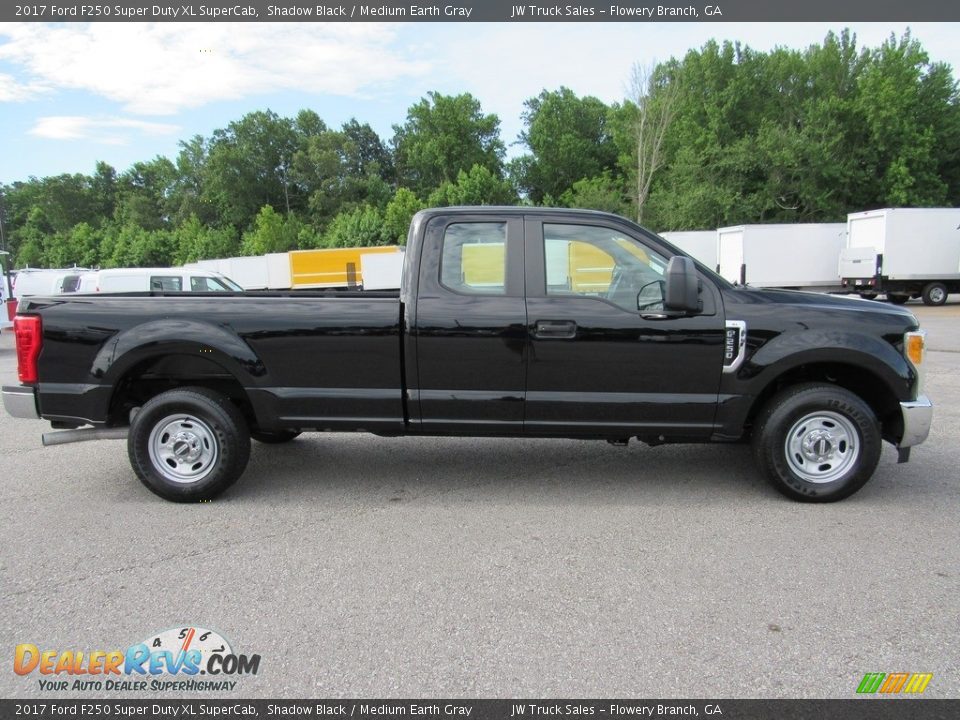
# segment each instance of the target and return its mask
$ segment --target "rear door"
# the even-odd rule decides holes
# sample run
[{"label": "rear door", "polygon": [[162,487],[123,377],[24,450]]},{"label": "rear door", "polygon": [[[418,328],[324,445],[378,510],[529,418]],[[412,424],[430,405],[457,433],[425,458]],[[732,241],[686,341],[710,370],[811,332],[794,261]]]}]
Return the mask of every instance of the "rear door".
[{"label": "rear door", "polygon": [[429,433],[520,434],[523,426],[527,339],[523,268],[524,234],[522,217],[506,214],[501,217],[486,212],[481,215],[455,214],[433,217],[425,229],[419,270],[415,325],[409,334],[416,347],[416,386],[410,385],[411,428]]},{"label": "rear door", "polygon": [[662,311],[662,286],[669,250],[627,226],[605,218],[571,220],[569,216],[529,216],[526,222],[526,275],[529,352],[528,359],[525,432],[532,435],[627,437],[638,435],[701,438],[711,434],[723,364],[724,321],[719,293],[704,276],[704,311],[688,317],[672,317]]}]

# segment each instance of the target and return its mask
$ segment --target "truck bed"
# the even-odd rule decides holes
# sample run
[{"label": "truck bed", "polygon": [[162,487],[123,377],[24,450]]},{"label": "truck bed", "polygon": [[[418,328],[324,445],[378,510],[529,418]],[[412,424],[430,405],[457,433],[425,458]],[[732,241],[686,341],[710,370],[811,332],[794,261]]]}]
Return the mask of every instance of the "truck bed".
[{"label": "truck bed", "polygon": [[401,304],[397,293],[324,292],[253,292],[232,294],[148,293],[84,296],[35,297],[24,301],[22,312],[42,311],[44,344],[39,360],[41,413],[68,422],[75,421],[108,424],[125,419],[111,403],[112,391],[132,372],[157,385],[167,376],[186,372],[199,379],[217,376],[230,383],[225,368],[249,399],[254,415],[308,428],[356,427],[359,419],[368,430],[402,430],[404,414],[400,332]]}]

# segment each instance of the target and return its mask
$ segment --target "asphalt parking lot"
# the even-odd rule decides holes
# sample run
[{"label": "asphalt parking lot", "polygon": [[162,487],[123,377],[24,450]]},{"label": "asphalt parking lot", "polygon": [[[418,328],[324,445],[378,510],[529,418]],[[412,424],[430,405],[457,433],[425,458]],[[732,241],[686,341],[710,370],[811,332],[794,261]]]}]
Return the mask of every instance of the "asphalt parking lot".
[{"label": "asphalt parking lot", "polygon": [[[43,448],[39,439],[48,424],[0,416],[0,696],[52,696],[11,670],[14,645],[27,642],[49,649],[120,650],[166,628],[190,625],[216,629],[240,652],[261,654],[260,674],[240,679],[235,690],[215,697],[851,697],[865,672],[933,672],[927,697],[960,697],[960,298],[943,308],[909,305],[930,333],[926,391],[937,405],[932,437],[902,466],[888,445],[874,479],[852,499],[826,506],[796,504],[780,496],[758,476],[745,446],[614,447],[600,442],[469,439],[382,439],[366,435],[308,435],[287,446],[255,446],[249,469],[236,487],[214,503],[182,506],[155,498],[133,477],[122,440]],[[0,380],[17,381],[11,334],[0,334]]]}]

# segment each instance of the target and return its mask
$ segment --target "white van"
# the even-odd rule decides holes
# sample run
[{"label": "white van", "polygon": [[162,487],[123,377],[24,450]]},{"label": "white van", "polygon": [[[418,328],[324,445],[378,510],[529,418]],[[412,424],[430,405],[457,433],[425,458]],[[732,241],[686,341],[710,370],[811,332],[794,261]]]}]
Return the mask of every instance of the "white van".
[{"label": "white van", "polygon": [[72,272],[74,271],[62,276],[56,289],[56,293],[76,293],[95,292],[98,271],[86,271]]},{"label": "white van", "polygon": [[98,271],[93,291],[103,293],[138,292],[243,292],[243,288],[219,273],[205,270],[181,268],[118,268]]},{"label": "white van", "polygon": [[25,296],[40,295],[54,295],[64,293],[85,292],[93,292],[96,272],[83,268],[72,268],[68,269],[24,269],[17,272],[13,282],[13,294],[18,300]]}]

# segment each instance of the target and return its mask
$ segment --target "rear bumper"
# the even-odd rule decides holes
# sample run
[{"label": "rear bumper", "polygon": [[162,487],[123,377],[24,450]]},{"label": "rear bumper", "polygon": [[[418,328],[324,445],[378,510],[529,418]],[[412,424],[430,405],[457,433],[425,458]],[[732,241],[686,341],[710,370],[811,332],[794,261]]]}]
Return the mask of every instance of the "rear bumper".
[{"label": "rear bumper", "polygon": [[27,386],[2,386],[3,405],[8,414],[16,418],[39,419],[40,417],[37,407],[36,394],[36,388]]},{"label": "rear bumper", "polygon": [[903,422],[903,436],[898,447],[903,448],[911,447],[922,443],[927,439],[931,426],[933,411],[933,405],[927,397],[921,395],[914,401],[900,402]]}]

